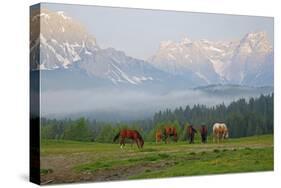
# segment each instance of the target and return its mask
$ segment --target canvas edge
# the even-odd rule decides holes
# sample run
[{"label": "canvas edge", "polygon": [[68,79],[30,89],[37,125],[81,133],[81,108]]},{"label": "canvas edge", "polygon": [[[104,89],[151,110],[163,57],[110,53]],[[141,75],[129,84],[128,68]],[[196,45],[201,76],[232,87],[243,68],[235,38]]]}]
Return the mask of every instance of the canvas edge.
[{"label": "canvas edge", "polygon": [[[29,181],[36,184],[41,185],[40,170],[40,70],[35,70],[37,71],[32,70],[32,65],[36,64],[36,59],[34,59],[31,47],[31,41],[32,43],[31,34],[32,32],[36,33],[38,39],[39,41],[40,29],[40,21],[36,24],[35,28],[31,27],[32,15],[34,11],[39,9],[39,13],[41,8],[41,4],[40,3],[29,6],[30,26],[29,36],[30,42],[30,51],[29,58],[30,56],[29,80],[30,86],[29,91],[30,103],[29,120],[30,124],[29,131],[29,148],[30,146],[29,153]],[[35,53],[39,58],[40,61],[40,48],[37,49],[35,49]],[[40,45],[40,40],[39,43]]]}]

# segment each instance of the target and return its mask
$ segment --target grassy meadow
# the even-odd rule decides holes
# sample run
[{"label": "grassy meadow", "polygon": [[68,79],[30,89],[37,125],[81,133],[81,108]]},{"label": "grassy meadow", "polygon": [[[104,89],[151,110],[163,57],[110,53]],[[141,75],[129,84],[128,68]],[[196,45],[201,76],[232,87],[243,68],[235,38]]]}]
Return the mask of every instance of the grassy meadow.
[{"label": "grassy meadow", "polygon": [[124,149],[120,149],[119,144],[107,143],[83,142],[60,140],[42,140],[41,145],[41,180],[42,184],[76,182],[120,180],[132,179],[153,178],[183,176],[212,174],[231,173],[261,171],[268,171],[273,170],[273,135],[263,135],[261,136],[256,136],[233,139],[229,139],[222,143],[213,143],[209,140],[208,144],[200,144],[198,137],[195,144],[189,144],[183,141],[176,143],[172,142],[168,144],[160,143],[145,142],[143,149],[139,150],[136,145],[132,145],[129,141]]}]

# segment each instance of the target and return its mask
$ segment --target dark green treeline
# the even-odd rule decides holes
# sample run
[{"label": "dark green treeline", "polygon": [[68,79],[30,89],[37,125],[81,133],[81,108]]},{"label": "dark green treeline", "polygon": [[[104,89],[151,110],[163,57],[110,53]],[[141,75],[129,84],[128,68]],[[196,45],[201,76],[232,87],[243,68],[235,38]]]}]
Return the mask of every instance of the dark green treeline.
[{"label": "dark green treeline", "polygon": [[204,124],[208,127],[209,135],[212,131],[212,125],[217,122],[222,122],[226,123],[230,131],[230,137],[241,137],[273,133],[273,107],[274,95],[265,95],[267,96],[262,95],[258,98],[250,98],[249,100],[241,99],[233,102],[228,105],[222,104],[211,107],[208,107],[204,105],[198,105],[175,108],[175,110],[168,109],[155,113],[153,119],[142,120],[130,122],[118,123],[112,123],[100,122],[83,118],[77,120],[65,119],[64,120],[48,119],[42,118],[41,123],[41,139],[62,139],[83,141],[112,142],[113,137],[116,135],[121,128],[129,128],[138,130],[142,135],[146,141],[154,141],[156,129],[160,128],[168,124],[177,128],[180,140],[185,140],[186,138],[185,130],[187,125],[192,124],[197,128]]}]

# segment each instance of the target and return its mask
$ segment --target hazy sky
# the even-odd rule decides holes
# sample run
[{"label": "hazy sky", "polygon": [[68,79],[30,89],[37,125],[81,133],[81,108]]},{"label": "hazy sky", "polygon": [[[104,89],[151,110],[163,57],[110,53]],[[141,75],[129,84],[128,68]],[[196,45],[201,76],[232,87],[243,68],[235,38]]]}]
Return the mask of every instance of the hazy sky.
[{"label": "hazy sky", "polygon": [[156,52],[161,41],[170,40],[178,41],[185,37],[192,39],[225,40],[241,39],[246,33],[259,31],[263,31],[267,32],[270,42],[273,44],[274,31],[273,18],[268,17],[246,16],[238,16],[218,14],[208,14],[184,12],[151,10],[106,7],[56,4],[42,4],[42,7],[55,11],[65,11],[65,14],[81,22],[87,28],[90,33],[96,37],[98,43],[102,48],[111,47],[123,51],[128,55],[138,58],[147,59]]}]

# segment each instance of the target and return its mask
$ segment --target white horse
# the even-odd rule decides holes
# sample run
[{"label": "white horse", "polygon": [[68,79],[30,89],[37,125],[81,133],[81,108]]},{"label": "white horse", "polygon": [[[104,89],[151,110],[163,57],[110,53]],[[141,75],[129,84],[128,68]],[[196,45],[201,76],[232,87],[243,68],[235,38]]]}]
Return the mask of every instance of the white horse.
[{"label": "white horse", "polygon": [[213,126],[213,142],[218,142],[222,141],[227,138],[229,137],[228,130],[228,129],[225,123],[215,123]]}]

